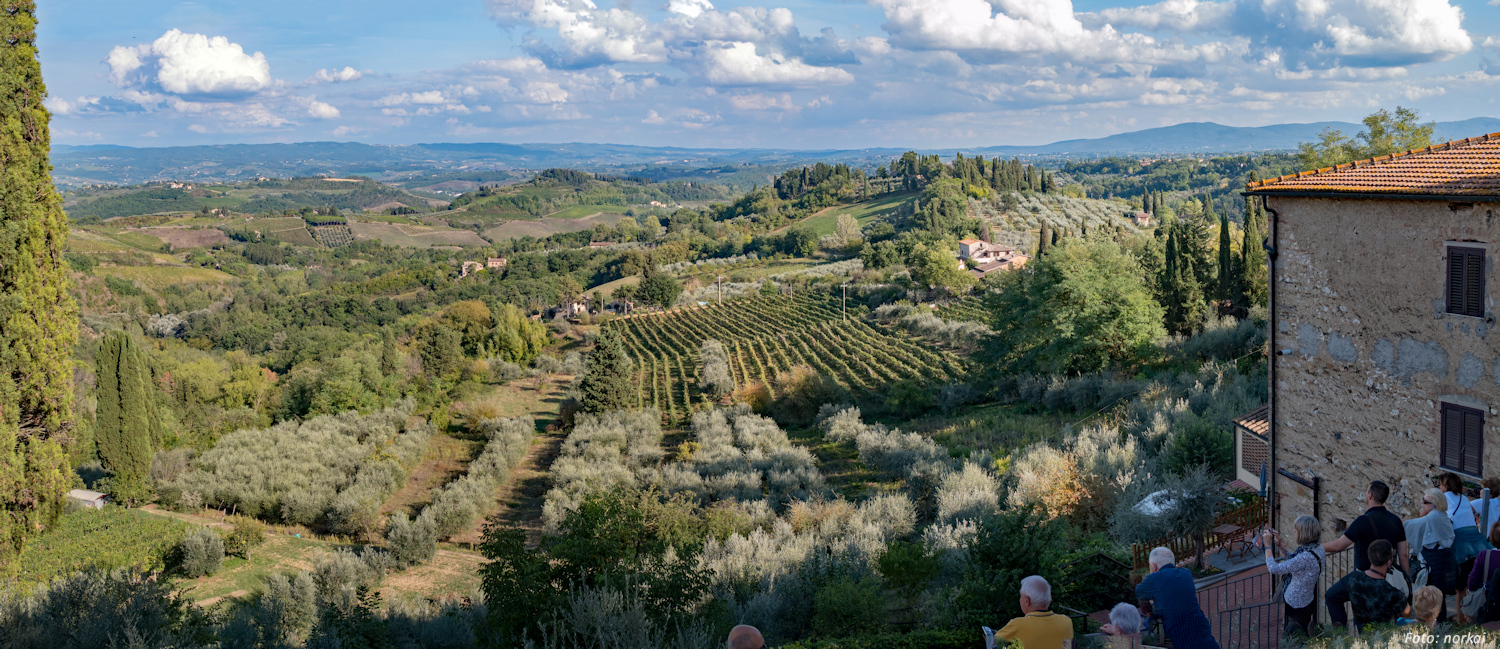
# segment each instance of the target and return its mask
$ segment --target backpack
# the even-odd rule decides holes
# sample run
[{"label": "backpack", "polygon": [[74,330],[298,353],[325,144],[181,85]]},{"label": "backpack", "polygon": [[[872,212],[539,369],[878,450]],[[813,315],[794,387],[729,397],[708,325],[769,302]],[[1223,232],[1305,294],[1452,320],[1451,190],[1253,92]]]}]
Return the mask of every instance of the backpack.
[{"label": "backpack", "polygon": [[1496,569],[1486,576],[1485,585],[1485,590],[1488,596],[1485,604],[1481,611],[1481,622],[1500,620],[1500,597],[1496,597],[1495,594],[1500,594],[1500,569]]}]

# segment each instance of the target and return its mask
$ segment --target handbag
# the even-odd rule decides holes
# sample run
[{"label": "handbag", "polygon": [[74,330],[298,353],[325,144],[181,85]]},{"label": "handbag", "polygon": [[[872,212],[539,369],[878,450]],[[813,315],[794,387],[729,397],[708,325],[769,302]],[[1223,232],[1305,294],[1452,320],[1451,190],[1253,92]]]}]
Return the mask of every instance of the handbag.
[{"label": "handbag", "polygon": [[[1309,552],[1317,561],[1319,569],[1319,575],[1321,575],[1323,568],[1323,559],[1314,551],[1308,549],[1308,546],[1301,546],[1288,555],[1279,560],[1278,563],[1292,560],[1295,557],[1305,551]],[[1285,602],[1285,593],[1292,579],[1290,575],[1282,578],[1271,601]]]},{"label": "handbag", "polygon": [[[1467,594],[1463,600],[1460,607],[1463,614],[1470,618],[1476,618],[1484,607],[1488,600],[1486,589],[1483,587]],[[1485,555],[1484,568],[1483,574],[1488,578],[1490,574],[1490,560],[1494,552],[1487,552]]]}]

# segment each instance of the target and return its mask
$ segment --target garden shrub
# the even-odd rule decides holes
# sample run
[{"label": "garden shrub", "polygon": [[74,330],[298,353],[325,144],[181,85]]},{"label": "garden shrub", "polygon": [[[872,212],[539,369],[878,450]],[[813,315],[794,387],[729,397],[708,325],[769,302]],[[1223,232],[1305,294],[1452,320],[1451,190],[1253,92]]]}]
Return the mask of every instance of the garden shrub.
[{"label": "garden shrub", "polygon": [[813,627],[820,636],[837,637],[878,633],[884,630],[887,616],[885,603],[878,580],[871,578],[856,580],[848,576],[843,576],[822,587],[814,597]]},{"label": "garden shrub", "polygon": [[215,574],[221,567],[224,557],[224,545],[218,533],[208,528],[199,528],[186,533],[178,549],[181,570],[189,579]]}]

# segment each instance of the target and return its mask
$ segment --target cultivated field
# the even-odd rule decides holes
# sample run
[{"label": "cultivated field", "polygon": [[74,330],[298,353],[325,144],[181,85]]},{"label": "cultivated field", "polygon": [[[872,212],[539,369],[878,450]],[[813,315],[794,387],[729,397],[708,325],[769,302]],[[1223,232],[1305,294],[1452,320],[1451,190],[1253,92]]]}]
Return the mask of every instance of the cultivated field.
[{"label": "cultivated field", "polygon": [[549,217],[532,220],[520,220],[510,221],[485,232],[486,237],[493,239],[519,238],[524,236],[543,237],[565,232],[572,232],[590,229],[596,224],[612,225],[626,217],[622,214],[596,213],[591,216],[576,218],[557,218]]},{"label": "cultivated field", "polygon": [[204,247],[210,247],[216,245],[229,243],[230,239],[220,230],[213,228],[190,229],[182,227],[155,227],[141,230],[144,233],[171,244],[174,249]]},{"label": "cultivated field", "polygon": [[142,286],[152,290],[160,290],[172,284],[182,285],[207,283],[236,284],[240,280],[233,275],[209,268],[178,266],[99,266],[95,272],[100,275],[113,275],[127,280],[140,282]]},{"label": "cultivated field", "polygon": [[452,246],[485,246],[489,243],[471,231],[437,227],[382,223],[359,222],[349,224],[355,240],[380,240],[384,245],[413,247]]},{"label": "cultivated field", "polygon": [[941,384],[961,375],[962,368],[958,357],[898,334],[892,334],[867,324],[855,312],[844,322],[837,297],[808,293],[791,296],[757,297],[716,305],[611,320],[604,326],[619,328],[636,363],[639,405],[658,408],[673,421],[709,402],[698,387],[698,351],[704,339],[720,340],[730,355],[731,369],[738,386],[757,380],[770,388],[777,374],[803,364],[857,392],[878,392],[889,383],[909,379],[930,380]]},{"label": "cultivated field", "polygon": [[805,219],[802,224],[811,229],[818,236],[836,234],[838,216],[848,214],[854,217],[862,229],[872,221],[888,214],[914,195],[908,193],[893,195],[851,205],[834,207],[819,212]]}]

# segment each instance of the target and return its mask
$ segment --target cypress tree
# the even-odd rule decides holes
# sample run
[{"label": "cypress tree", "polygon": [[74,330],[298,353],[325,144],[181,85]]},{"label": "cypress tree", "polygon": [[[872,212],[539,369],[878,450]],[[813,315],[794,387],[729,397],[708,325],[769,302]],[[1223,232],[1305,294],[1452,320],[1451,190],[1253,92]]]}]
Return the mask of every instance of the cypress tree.
[{"label": "cypress tree", "polygon": [[1051,232],[1051,237],[1050,246],[1056,246],[1059,242],[1059,234],[1057,230],[1053,229]]},{"label": "cypress tree", "polygon": [[1219,275],[1218,298],[1225,303],[1233,304],[1235,296],[1235,277],[1232,252],[1231,248],[1230,225],[1227,213],[1220,216],[1220,230],[1218,258],[1218,271]]},{"label": "cypress tree", "polygon": [[143,501],[149,494],[148,476],[155,451],[161,444],[161,428],[156,409],[154,389],[144,354],[125,332],[113,332],[102,339],[96,362],[97,386],[96,391],[97,405],[95,438],[101,463],[108,474],[106,490],[118,501],[128,505]]},{"label": "cypress tree", "polygon": [[65,447],[71,440],[73,425],[70,355],[78,333],[77,308],[69,293],[70,285],[64,260],[68,231],[67,218],[51,179],[49,115],[43,104],[47,95],[36,54],[35,36],[36,10],[34,1],[16,0],[0,13],[0,100],[0,248],[0,565],[5,565],[40,527],[53,524],[61,513],[72,477]]},{"label": "cypress tree", "polygon": [[1262,250],[1263,228],[1265,223],[1264,212],[1259,202],[1252,197],[1246,197],[1245,210],[1245,224],[1241,248],[1240,273],[1240,285],[1243,295],[1242,302],[1246,307],[1265,306],[1267,302],[1267,259]]},{"label": "cypress tree", "polygon": [[603,327],[600,332],[595,348],[587,357],[585,375],[579,386],[581,407],[584,411],[594,413],[623,409],[630,406],[629,397],[632,391],[630,361],[625,352],[623,343],[616,329],[611,327]]},{"label": "cypress tree", "polygon": [[1040,227],[1038,236],[1037,253],[1038,258],[1044,253],[1045,253],[1049,243],[1049,229],[1047,224],[1044,220]]}]

